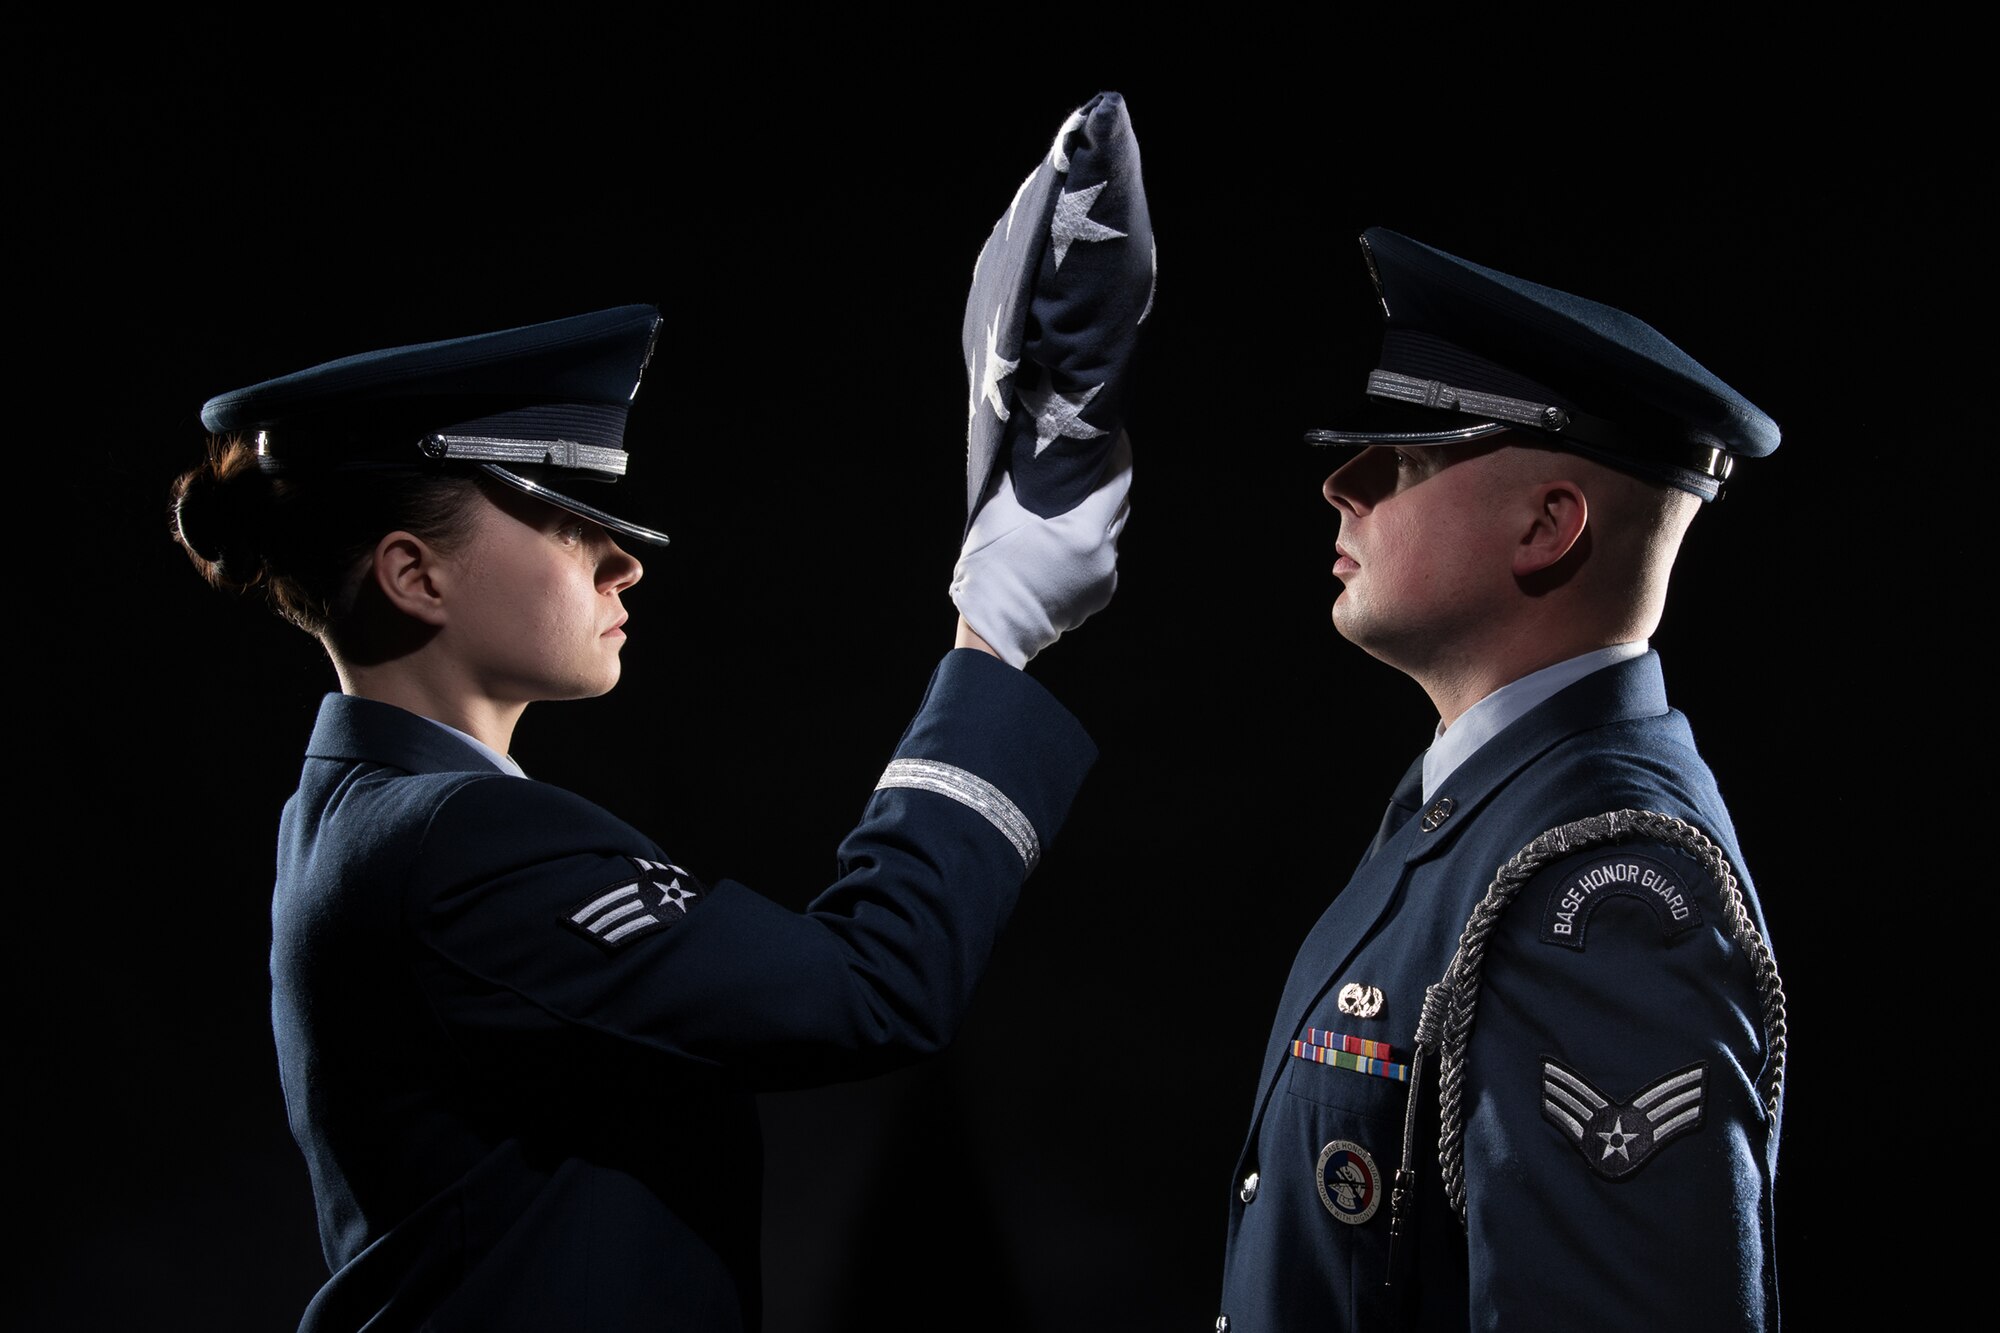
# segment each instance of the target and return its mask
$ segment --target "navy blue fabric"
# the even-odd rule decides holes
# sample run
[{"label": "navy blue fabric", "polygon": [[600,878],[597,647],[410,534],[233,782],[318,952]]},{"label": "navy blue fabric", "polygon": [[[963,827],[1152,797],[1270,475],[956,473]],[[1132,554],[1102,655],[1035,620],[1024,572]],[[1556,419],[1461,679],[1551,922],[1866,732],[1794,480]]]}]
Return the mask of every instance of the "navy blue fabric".
[{"label": "navy blue fabric", "polygon": [[[1360,238],[1386,321],[1380,369],[1469,390],[1562,407],[1606,422],[1619,433],[1617,440],[1591,440],[1580,424],[1566,431],[1526,430],[1536,438],[1714,498],[1720,487],[1684,466],[1688,449],[1717,448],[1738,457],[1765,457],[1778,447],[1781,433],[1775,421],[1648,324],[1623,310],[1478,265],[1384,228],[1370,228]],[[1398,402],[1373,403],[1340,428],[1344,434],[1454,430],[1487,421],[1476,412]]]},{"label": "navy blue fabric", "polygon": [[[651,305],[630,305],[554,321],[465,337],[356,354],[211,398],[202,411],[203,426],[219,435],[257,436],[260,466],[274,470],[302,466],[369,467],[477,466],[496,480],[606,526],[619,536],[665,545],[665,534],[569,494],[578,480],[609,485],[624,475],[624,467],[584,458],[566,446],[622,450],[630,406],[650,357],[662,316]],[[528,457],[439,464],[433,435],[535,447]]]},{"label": "navy blue fabric", "polygon": [[[512,410],[560,403],[611,409],[618,433],[647,362],[660,316],[651,305],[631,305],[544,323],[452,339],[363,352],[213,397],[202,408],[203,427],[216,434],[243,433],[285,425],[393,415],[428,420],[428,429],[445,430]],[[578,440],[616,446],[616,437]],[[389,461],[407,461],[400,452]]]},{"label": "navy blue fabric", "polygon": [[[1045,518],[1066,512],[1092,493],[1127,414],[1140,325],[1150,312],[1153,291],[1154,243],[1136,139],[1121,95],[1108,91],[1095,96],[1072,116],[992,229],[975,266],[961,333],[970,385],[967,481],[967,528],[997,468],[1011,469],[1017,497],[1026,509]],[[1090,395],[1076,417],[1094,434],[1039,439],[1035,399],[1050,393],[1074,400]],[[997,387],[1006,416],[984,396],[989,362],[995,356],[1019,364]],[[1072,196],[1085,236],[1050,238],[1064,196]]]},{"label": "navy blue fabric", "polygon": [[[303,1330],[755,1328],[759,1317],[760,1143],[751,1093],[867,1075],[936,1051],[951,1038],[1027,873],[1021,854],[982,814],[935,791],[876,791],[839,851],[840,879],[797,914],[727,879],[694,888],[685,916],[613,950],[573,926],[576,908],[633,877],[635,862],[671,860],[655,841],[580,796],[508,775],[430,723],[382,703],[327,697],[281,829],[273,920],[273,1023],[289,1118],[310,1170],[331,1279],[306,1312]],[[953,764],[1005,791],[1047,842],[1060,824],[1096,751],[1073,719],[1032,680],[982,653],[948,654],[895,754]]]},{"label": "navy blue fabric", "polygon": [[[1541,833],[1564,822],[1622,808],[1649,809],[1690,821],[1718,844],[1737,872],[1753,921],[1769,940],[1726,808],[1683,716],[1669,708],[1655,653],[1586,676],[1482,746],[1432,797],[1452,799],[1452,813],[1431,832],[1418,812],[1370,851],[1305,941],[1292,968],[1269,1040],[1248,1135],[1232,1182],[1222,1305],[1232,1333],[1306,1329],[1768,1329],[1778,1324],[1772,1204],[1779,1124],[1762,1110],[1755,1088],[1770,1053],[1749,958],[1725,934],[1726,914],[1713,886],[1690,876],[1702,924],[1667,938],[1648,906],[1615,897],[1596,910],[1582,951],[1541,941],[1543,880],[1525,887],[1490,943],[1466,1069],[1468,1224],[1462,1230],[1443,1193],[1437,1163],[1436,1068],[1430,1070],[1415,1158],[1422,1175],[1412,1272],[1387,1289],[1389,1206],[1358,1226],[1341,1222],[1322,1204],[1316,1181],[1319,1152],[1336,1139],[1361,1145],[1390,1177],[1400,1162],[1407,1084],[1290,1056],[1289,1045],[1308,1026],[1390,1043],[1395,1061],[1409,1060],[1426,987],[1442,978],[1472,909],[1501,865]],[[1661,1076],[1701,1062],[1708,1086],[1704,1120],[1622,1180],[1593,1171],[1573,1140],[1543,1117],[1542,1062],[1554,1057],[1620,1100]],[[1385,1003],[1372,1019],[1340,1013],[1337,995],[1346,984],[1380,987]],[[1686,869],[1679,852],[1642,842],[1631,849]],[[1260,1185],[1247,1205],[1236,1189],[1253,1169]]]}]

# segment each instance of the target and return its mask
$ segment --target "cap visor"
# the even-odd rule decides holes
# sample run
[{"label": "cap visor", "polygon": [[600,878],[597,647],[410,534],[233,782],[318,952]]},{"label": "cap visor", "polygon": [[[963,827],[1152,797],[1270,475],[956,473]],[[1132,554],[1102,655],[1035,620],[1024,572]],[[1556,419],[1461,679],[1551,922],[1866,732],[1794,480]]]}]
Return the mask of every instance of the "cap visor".
[{"label": "cap visor", "polygon": [[665,546],[670,542],[666,534],[615,516],[511,470],[495,464],[480,464],[483,472],[512,488],[596,523],[615,534],[654,545]]},{"label": "cap visor", "polygon": [[1511,425],[1464,414],[1389,402],[1369,401],[1341,414],[1349,423],[1340,427],[1309,430],[1305,438],[1310,444],[1358,447],[1383,444],[1417,446],[1441,444],[1482,439],[1520,428]]}]

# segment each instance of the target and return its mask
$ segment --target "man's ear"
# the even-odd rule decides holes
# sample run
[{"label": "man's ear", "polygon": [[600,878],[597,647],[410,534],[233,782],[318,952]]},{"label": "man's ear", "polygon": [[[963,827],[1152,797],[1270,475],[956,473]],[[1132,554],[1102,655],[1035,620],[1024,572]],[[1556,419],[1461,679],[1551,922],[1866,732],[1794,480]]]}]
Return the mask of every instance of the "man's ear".
[{"label": "man's ear", "polygon": [[1513,572],[1516,577],[1526,577],[1550,569],[1562,561],[1576,545],[1586,529],[1589,516],[1588,502],[1581,487],[1573,481],[1557,480],[1543,483],[1535,488],[1529,523],[1514,551]]},{"label": "man's ear", "polygon": [[406,531],[394,531],[383,537],[373,551],[371,570],[373,580],[389,604],[420,623],[436,627],[446,622],[445,593],[449,577],[438,551],[422,539]]}]

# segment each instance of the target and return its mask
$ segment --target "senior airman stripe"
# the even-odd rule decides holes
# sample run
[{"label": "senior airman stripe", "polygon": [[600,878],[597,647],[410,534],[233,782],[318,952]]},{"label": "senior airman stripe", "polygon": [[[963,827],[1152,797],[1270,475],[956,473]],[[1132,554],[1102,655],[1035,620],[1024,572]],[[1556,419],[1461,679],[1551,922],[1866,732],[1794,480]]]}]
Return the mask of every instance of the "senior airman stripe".
[{"label": "senior airman stripe", "polygon": [[1542,1061],[1544,1118],[1573,1142],[1594,1174],[1615,1181],[1639,1169],[1667,1143],[1702,1126],[1705,1105],[1706,1065],[1701,1062],[1663,1075],[1624,1101],[1614,1099],[1575,1070],[1548,1056]]},{"label": "senior airman stripe", "polygon": [[563,915],[562,924],[581,933],[612,952],[655,931],[665,930],[681,921],[706,891],[690,873],[670,863],[628,856],[638,877],[613,884]]},{"label": "senior airman stripe", "polygon": [[659,923],[658,918],[647,912],[647,905],[639,895],[639,884],[627,883],[596,898],[571,914],[569,920],[575,925],[606,944],[615,944],[634,932]]}]

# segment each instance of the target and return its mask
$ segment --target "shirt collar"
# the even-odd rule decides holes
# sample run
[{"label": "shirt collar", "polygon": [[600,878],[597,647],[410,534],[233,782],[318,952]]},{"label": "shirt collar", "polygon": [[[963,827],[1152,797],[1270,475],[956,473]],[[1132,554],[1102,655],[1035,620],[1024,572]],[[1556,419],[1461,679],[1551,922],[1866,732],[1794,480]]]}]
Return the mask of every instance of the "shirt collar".
[{"label": "shirt collar", "polygon": [[1449,776],[1491,738],[1554,694],[1598,670],[1638,657],[1648,652],[1648,640],[1642,639],[1585,653],[1521,677],[1484,697],[1447,728],[1441,721],[1433,743],[1423,757],[1423,799],[1426,803]]},{"label": "shirt collar", "polygon": [[519,764],[509,756],[496,751],[472,735],[432,718],[424,718],[430,723],[443,729],[472,747],[502,771],[513,776],[526,778],[525,772]]}]

